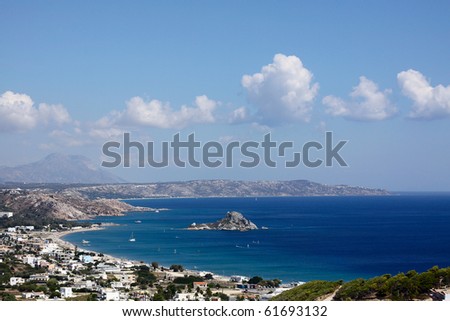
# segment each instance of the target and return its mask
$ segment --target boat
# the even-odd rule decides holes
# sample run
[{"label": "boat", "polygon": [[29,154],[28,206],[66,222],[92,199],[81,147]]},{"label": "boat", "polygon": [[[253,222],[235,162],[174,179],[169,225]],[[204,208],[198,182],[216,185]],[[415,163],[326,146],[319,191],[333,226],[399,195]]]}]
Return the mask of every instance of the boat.
[{"label": "boat", "polygon": [[83,244],[89,244],[90,242],[91,241],[85,240],[83,238],[82,243]]},{"label": "boat", "polygon": [[155,213],[159,213],[160,212],[157,208],[155,211]]},{"label": "boat", "polygon": [[265,226],[262,226],[261,229],[264,230],[268,230],[269,228]]},{"label": "boat", "polygon": [[135,242],[136,240],[133,233],[132,233],[129,239],[129,242]]},{"label": "boat", "polygon": [[142,221],[140,220],[136,220],[135,223],[138,224],[142,223]]}]

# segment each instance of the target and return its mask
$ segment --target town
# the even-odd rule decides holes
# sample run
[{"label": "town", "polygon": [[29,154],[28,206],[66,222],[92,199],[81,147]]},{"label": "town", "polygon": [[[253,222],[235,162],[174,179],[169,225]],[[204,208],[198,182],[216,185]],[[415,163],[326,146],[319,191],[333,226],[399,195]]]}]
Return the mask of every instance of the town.
[{"label": "town", "polygon": [[61,240],[64,234],[102,228],[97,223],[87,228],[79,226],[67,227],[61,224],[57,229],[46,225],[41,231],[32,226],[18,226],[6,228],[0,235],[0,300],[50,300],[101,301],[161,301],[165,300],[180,301],[268,300],[276,295],[297,285],[293,284],[282,285],[280,280],[265,280],[257,276],[251,278],[239,276],[228,277],[215,275],[211,273],[186,270],[183,266],[175,264],[169,267],[160,266],[157,262],[146,263],[117,258],[83,249]]}]

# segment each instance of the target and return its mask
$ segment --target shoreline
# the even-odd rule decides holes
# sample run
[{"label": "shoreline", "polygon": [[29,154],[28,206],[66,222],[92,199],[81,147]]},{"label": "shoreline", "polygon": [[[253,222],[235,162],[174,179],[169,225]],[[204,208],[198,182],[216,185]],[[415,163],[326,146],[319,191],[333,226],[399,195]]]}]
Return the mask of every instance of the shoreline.
[{"label": "shoreline", "polygon": [[[109,254],[88,249],[85,248],[64,240],[62,239],[67,235],[91,231],[96,231],[105,230],[108,226],[104,227],[97,227],[83,228],[75,230],[71,230],[58,232],[42,232],[44,231],[34,232],[34,233],[38,234],[45,238],[48,238],[63,248],[66,249],[72,250],[77,247],[80,250],[97,254],[97,255],[102,254],[106,258],[110,260],[122,263],[130,262],[138,266],[143,264],[151,266],[151,262],[147,262],[143,261],[117,257]],[[212,274],[215,280],[223,282],[228,282],[231,277],[226,275],[221,275],[208,271],[202,271],[184,268],[183,272],[174,272],[169,269],[169,267],[162,265],[159,266],[160,271],[154,271],[157,272],[163,272],[172,277],[184,276],[185,274],[199,276],[203,276],[208,273]]]},{"label": "shoreline", "polygon": [[[308,195],[296,195],[298,196],[290,195],[267,195],[245,196],[216,196],[218,195],[210,196],[179,196],[181,197],[173,196],[151,197],[120,198],[114,198],[115,200],[122,201],[145,200],[160,200],[183,199],[215,199],[213,198],[222,199],[230,199],[243,198],[247,199],[268,198],[305,198],[312,197],[310,198],[323,197],[367,197],[398,196],[402,194],[396,193],[390,193],[388,194],[354,194],[342,195],[334,194],[330,195],[326,194]],[[441,192],[446,193],[450,194],[450,192]],[[165,210],[171,210],[169,209],[162,209]],[[435,193],[441,193],[440,191]]]}]

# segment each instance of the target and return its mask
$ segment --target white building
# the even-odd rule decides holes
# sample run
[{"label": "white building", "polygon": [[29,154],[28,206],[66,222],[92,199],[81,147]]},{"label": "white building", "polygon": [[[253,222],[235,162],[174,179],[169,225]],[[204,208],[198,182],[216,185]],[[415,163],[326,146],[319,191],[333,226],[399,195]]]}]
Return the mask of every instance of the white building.
[{"label": "white building", "polygon": [[234,282],[239,283],[246,281],[250,280],[249,279],[248,277],[236,275],[234,275],[230,277],[230,282]]},{"label": "white building", "polygon": [[106,301],[119,301],[120,299],[120,292],[116,290],[110,289],[103,289],[102,292],[102,298]]},{"label": "white building", "polygon": [[23,259],[23,263],[26,264],[28,264],[34,267],[34,266],[39,265],[40,261],[40,259],[39,257],[31,256],[25,256]]},{"label": "white building", "polygon": [[9,218],[13,217],[14,213],[13,215],[13,212],[0,212],[0,218]]},{"label": "white building", "polygon": [[45,273],[41,274],[35,274],[30,276],[30,281],[43,282],[48,282],[49,280],[49,275]]},{"label": "white building", "polygon": [[20,277],[11,277],[9,282],[11,286],[19,285],[25,283],[25,279],[24,279]]},{"label": "white building", "polygon": [[74,287],[76,289],[83,289],[83,288],[92,290],[93,289],[97,287],[97,286],[96,282],[89,280],[82,280],[75,282]]},{"label": "white building", "polygon": [[119,281],[114,281],[112,282],[111,283],[111,287],[115,289],[123,289],[128,288],[129,290],[130,286],[131,285],[127,284],[126,285]]},{"label": "white building", "polygon": [[46,243],[44,247],[40,252],[40,254],[48,254],[53,253],[60,249],[58,245],[59,244],[53,243]]},{"label": "white building", "polygon": [[64,298],[69,298],[73,296],[72,289],[72,287],[61,287],[60,289],[61,297]]},{"label": "white building", "polygon": [[101,263],[97,265],[97,269],[99,272],[112,273],[117,273],[121,272],[121,271],[120,267],[114,265],[104,264],[106,263]]}]

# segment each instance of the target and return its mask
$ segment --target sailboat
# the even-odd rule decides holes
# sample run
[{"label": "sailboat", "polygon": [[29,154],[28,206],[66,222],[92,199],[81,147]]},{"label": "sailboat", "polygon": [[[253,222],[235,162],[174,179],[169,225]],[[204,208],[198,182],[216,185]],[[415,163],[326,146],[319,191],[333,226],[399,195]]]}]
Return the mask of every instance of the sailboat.
[{"label": "sailboat", "polygon": [[133,233],[131,233],[131,235],[129,239],[129,242],[135,242],[136,240]]}]

